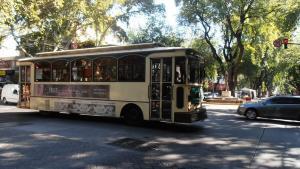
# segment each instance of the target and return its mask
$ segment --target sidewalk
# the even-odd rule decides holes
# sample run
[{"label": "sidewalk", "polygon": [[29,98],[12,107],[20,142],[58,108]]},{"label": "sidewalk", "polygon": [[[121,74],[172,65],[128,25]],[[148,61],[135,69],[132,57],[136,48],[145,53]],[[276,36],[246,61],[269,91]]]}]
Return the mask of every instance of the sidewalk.
[{"label": "sidewalk", "polygon": [[12,112],[12,113],[27,112],[37,112],[37,110],[27,109],[17,108],[16,105],[6,105],[0,104],[0,113],[8,113]]}]

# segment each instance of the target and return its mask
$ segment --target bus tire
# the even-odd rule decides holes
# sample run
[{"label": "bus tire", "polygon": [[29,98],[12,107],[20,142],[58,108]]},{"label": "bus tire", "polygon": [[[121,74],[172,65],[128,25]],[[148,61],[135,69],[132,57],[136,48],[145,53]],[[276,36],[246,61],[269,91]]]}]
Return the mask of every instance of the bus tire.
[{"label": "bus tire", "polygon": [[122,110],[121,116],[122,115],[124,120],[126,124],[131,125],[136,125],[134,126],[140,125],[143,120],[143,114],[141,110],[138,106],[133,104],[128,104],[130,105],[126,105]]},{"label": "bus tire", "polygon": [[81,115],[78,113],[71,113],[70,111],[69,116],[71,117],[75,117],[73,118],[78,117]]},{"label": "bus tire", "polygon": [[39,110],[39,113],[44,116],[48,116],[53,115],[55,116],[59,114],[59,112],[53,111],[51,111]]}]

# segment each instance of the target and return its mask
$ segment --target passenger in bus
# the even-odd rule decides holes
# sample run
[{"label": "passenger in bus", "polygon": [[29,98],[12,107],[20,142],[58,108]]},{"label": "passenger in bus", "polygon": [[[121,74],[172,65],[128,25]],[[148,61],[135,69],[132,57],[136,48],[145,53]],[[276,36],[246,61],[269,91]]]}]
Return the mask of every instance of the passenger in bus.
[{"label": "passenger in bus", "polygon": [[83,71],[84,79],[86,81],[90,81],[92,76],[92,71],[91,67],[87,66],[86,65]]},{"label": "passenger in bus", "polygon": [[78,79],[77,71],[78,69],[76,65],[76,62],[74,62],[74,64],[72,68],[72,76],[73,80],[72,78],[73,81],[77,81]]},{"label": "passenger in bus", "polygon": [[23,98],[25,102],[25,104],[28,104],[30,101],[30,86],[28,85],[24,85],[22,86],[23,94]]},{"label": "passenger in bus", "polygon": [[97,81],[101,81],[103,78],[102,73],[103,75],[103,70],[99,67],[101,67],[101,63],[100,63],[96,66],[95,75],[95,80]]},{"label": "passenger in bus", "polygon": [[180,66],[176,66],[175,77],[177,83],[181,83],[182,81],[182,77],[180,71]]}]

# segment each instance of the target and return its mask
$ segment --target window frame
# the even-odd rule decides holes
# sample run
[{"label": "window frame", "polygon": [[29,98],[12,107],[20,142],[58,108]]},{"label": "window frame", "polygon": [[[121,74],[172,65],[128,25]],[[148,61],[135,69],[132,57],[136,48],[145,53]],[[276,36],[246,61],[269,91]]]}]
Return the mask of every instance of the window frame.
[{"label": "window frame", "polygon": [[[47,60],[42,60],[44,61],[38,61],[34,62],[34,81],[37,82],[52,82],[52,62]],[[49,64],[50,68],[50,73],[49,77],[50,76],[48,80],[43,80],[45,79],[39,80],[37,80],[36,76],[37,78],[37,71],[36,64],[37,64],[39,63],[45,63]],[[42,77],[43,79],[43,75],[42,73]]]},{"label": "window frame", "polygon": [[[95,82],[118,82],[118,58],[117,58],[113,56],[101,56],[97,57],[93,59],[92,60],[93,71],[92,69],[93,78],[92,81]],[[109,80],[111,81],[105,80],[95,80],[96,75],[95,74],[95,65],[97,60],[101,60],[99,59],[110,59],[114,61],[115,63],[116,70],[115,75],[115,80]],[[111,65],[110,66],[111,68]]]},{"label": "window frame", "polygon": [[[93,60],[89,58],[79,57],[78,58],[71,60],[70,61],[70,82],[93,82]],[[84,61],[82,60],[87,61],[87,65],[89,61],[91,64],[91,68],[90,66],[91,72],[90,80],[85,81],[85,80],[83,79],[87,77],[84,77],[84,68],[81,67],[83,67],[81,64],[80,68],[82,69],[82,78],[83,80],[73,80],[73,64],[77,62],[78,61]],[[77,74],[78,74],[79,70],[78,69],[79,68],[76,64],[77,70]],[[81,78],[77,75],[77,79],[78,77],[79,79]]]},{"label": "window frame", "polygon": [[[128,55],[123,55],[123,56],[118,58],[117,73],[118,74],[117,77],[118,77],[117,81],[120,82],[145,82],[146,80],[146,57],[144,55],[136,54],[126,54]],[[129,80],[120,80],[120,65],[124,66],[120,63],[121,60],[128,57],[133,57],[131,56],[135,56],[135,57],[143,59],[142,67],[143,71],[141,74],[142,76],[142,80],[132,80],[134,79],[133,77],[133,73],[131,79]],[[133,66],[136,66],[136,64],[127,64],[130,65],[134,65],[130,68],[133,68]],[[141,65],[141,63],[137,64],[137,65]],[[134,70],[131,71],[134,72]]]},{"label": "window frame", "polygon": [[[51,82],[70,82],[71,80],[71,70],[70,72],[71,68],[71,61],[67,59],[58,59],[60,60],[56,60],[52,62],[51,71],[51,75],[52,79],[51,77]],[[60,81],[62,80],[58,81],[56,81],[52,78],[54,78],[53,73],[53,68],[55,63],[62,62],[60,61],[64,61],[69,64],[68,69],[67,67],[68,73],[68,78],[67,79],[69,80],[65,81]]]},{"label": "window frame", "polygon": [[[187,60],[188,60],[186,56],[178,56],[180,57],[175,57],[174,64],[174,84],[186,84],[187,82],[187,63],[188,65]],[[184,67],[183,65],[184,69],[182,70],[180,70],[180,72],[182,75],[183,82],[178,82],[177,79],[176,71],[177,73],[176,68],[176,60],[179,59],[177,60],[182,59],[184,60],[184,65],[183,63]],[[181,73],[182,72],[183,70],[183,73]]]}]

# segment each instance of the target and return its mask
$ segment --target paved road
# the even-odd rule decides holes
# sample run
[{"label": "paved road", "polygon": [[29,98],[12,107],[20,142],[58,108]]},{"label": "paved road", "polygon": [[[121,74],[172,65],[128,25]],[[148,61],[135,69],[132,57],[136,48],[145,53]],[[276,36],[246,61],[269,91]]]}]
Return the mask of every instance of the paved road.
[{"label": "paved road", "polygon": [[220,105],[207,105],[209,112],[209,119],[204,122],[200,122],[189,125],[177,125],[149,122],[141,127],[135,127],[127,126],[117,119],[98,118],[81,116],[77,117],[64,115],[52,116],[43,116],[33,112],[17,109],[13,106],[0,106],[0,169],[68,169],[101,169],[112,168],[155,169],[159,168],[200,169],[236,169],[247,168],[251,169],[262,168],[282,168],[289,169],[300,168],[300,122],[258,119],[257,121],[250,121],[236,115],[235,112],[236,106]]}]

